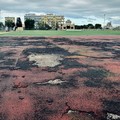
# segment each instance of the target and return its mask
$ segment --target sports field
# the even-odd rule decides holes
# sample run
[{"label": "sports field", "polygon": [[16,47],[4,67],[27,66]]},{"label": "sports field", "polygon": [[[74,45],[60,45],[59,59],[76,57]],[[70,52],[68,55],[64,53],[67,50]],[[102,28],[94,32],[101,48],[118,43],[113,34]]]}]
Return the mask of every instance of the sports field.
[{"label": "sports field", "polygon": [[120,30],[69,30],[65,31],[59,30],[55,31],[57,30],[26,30],[22,31],[18,31],[4,32],[0,32],[0,36],[74,36],[89,35],[120,35]]}]

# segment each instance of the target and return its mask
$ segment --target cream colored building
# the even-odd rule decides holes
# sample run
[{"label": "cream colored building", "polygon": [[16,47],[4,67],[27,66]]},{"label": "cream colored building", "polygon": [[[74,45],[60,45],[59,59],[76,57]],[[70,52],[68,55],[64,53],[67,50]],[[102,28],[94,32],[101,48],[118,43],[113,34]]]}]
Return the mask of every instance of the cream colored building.
[{"label": "cream colored building", "polygon": [[75,29],[75,25],[70,21],[72,20],[68,20],[65,22],[66,23],[59,27],[63,30],[72,29]]},{"label": "cream colored building", "polygon": [[64,23],[64,16],[59,15],[47,14],[48,15],[43,15],[41,20],[45,23],[49,25],[50,26],[52,26],[54,23],[55,26],[59,25],[57,26],[65,24]]},{"label": "cream colored building", "polygon": [[11,21],[15,23],[15,17],[5,17],[5,21],[9,21],[7,20]]}]

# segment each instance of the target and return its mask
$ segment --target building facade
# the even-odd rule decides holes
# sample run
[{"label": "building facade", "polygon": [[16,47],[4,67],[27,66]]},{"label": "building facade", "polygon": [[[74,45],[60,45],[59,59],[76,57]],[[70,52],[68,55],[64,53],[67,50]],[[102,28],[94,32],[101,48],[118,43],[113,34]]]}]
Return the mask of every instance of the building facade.
[{"label": "building facade", "polygon": [[39,28],[37,26],[39,22],[41,22],[48,25],[53,29],[67,30],[68,29],[75,29],[75,25],[69,20],[68,19],[65,23],[65,19],[63,15],[57,15],[51,14],[41,15],[31,14],[27,14],[24,16],[24,20],[29,19],[31,19],[35,21],[35,28]]},{"label": "building facade", "polygon": [[31,19],[35,21],[35,22],[39,22],[40,21],[42,16],[41,15],[31,14],[25,14],[24,18],[24,22],[26,19]]},{"label": "building facade", "polygon": [[71,20],[68,20],[64,23],[66,24],[64,24],[61,26],[60,26],[62,30],[73,29],[75,29],[75,25],[73,24]]},{"label": "building facade", "polygon": [[43,15],[30,14],[26,14],[24,17],[24,20],[29,19],[31,19],[35,21],[35,26],[36,26],[38,22],[44,22],[42,23],[47,24],[51,27],[53,28],[51,29],[56,29],[57,27],[57,26],[65,24],[64,23],[64,16],[60,15],[49,14]]},{"label": "building facade", "polygon": [[11,21],[15,23],[15,17],[5,17],[5,21],[9,21],[7,20]]},{"label": "building facade", "polygon": [[51,27],[58,27],[59,25],[63,25],[64,23],[64,16],[58,15],[49,14],[42,16],[42,21],[46,24],[47,24]]},{"label": "building facade", "polygon": [[35,28],[37,28],[37,24],[41,21],[42,16],[41,15],[31,14],[25,14],[24,19],[24,21],[28,19],[34,20],[35,22]]}]

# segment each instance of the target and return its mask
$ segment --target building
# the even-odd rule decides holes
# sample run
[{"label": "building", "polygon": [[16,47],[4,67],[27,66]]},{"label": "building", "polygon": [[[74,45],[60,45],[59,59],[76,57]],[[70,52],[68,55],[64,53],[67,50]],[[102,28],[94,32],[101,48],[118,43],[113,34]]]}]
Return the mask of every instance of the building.
[{"label": "building", "polygon": [[36,25],[39,25],[36,23],[41,22],[45,23],[43,24],[47,24],[53,29],[57,29],[64,30],[71,29],[75,29],[75,25],[69,20],[68,19],[65,23],[65,19],[63,15],[57,15],[51,14],[41,15],[31,14],[27,14],[24,16],[24,20],[29,19],[31,19],[35,21],[35,28],[40,28]]},{"label": "building", "polygon": [[57,28],[59,28],[57,27],[64,24],[64,16],[60,15],[47,14],[47,15],[42,16],[42,21],[46,24],[47,24],[54,29]]},{"label": "building", "polygon": [[37,23],[40,22],[44,22],[42,23],[47,24],[51,27],[53,28],[51,29],[56,29],[57,27],[57,26],[65,24],[64,23],[64,16],[60,15],[49,14],[43,15],[30,14],[26,14],[24,17],[24,20],[29,19],[31,19],[35,21],[35,25],[37,28]]},{"label": "building", "polygon": [[72,20],[68,20],[65,22],[66,23],[62,25],[61,28],[61,29],[65,30],[70,29],[75,29],[75,25],[70,21]]},{"label": "building", "polygon": [[15,17],[5,17],[5,21],[9,21],[7,20],[11,21],[15,23]]},{"label": "building", "polygon": [[26,19],[31,19],[35,21],[35,22],[39,22],[40,21],[42,16],[41,15],[31,14],[25,14],[24,18],[24,22]]},{"label": "building", "polygon": [[28,19],[34,20],[35,22],[35,28],[37,28],[37,25],[39,21],[40,23],[42,16],[41,15],[31,14],[25,14],[24,19],[24,21]]}]

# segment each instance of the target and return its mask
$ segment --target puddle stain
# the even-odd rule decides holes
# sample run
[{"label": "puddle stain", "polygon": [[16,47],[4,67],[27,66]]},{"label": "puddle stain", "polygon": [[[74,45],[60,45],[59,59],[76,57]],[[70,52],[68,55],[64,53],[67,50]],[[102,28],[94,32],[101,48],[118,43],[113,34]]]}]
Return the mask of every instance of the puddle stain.
[{"label": "puddle stain", "polygon": [[7,115],[6,114],[1,112],[0,115],[0,120],[8,120]]},{"label": "puddle stain", "polygon": [[28,60],[21,60],[19,59],[16,65],[17,70],[18,69],[25,70],[29,70],[33,67],[37,67],[38,66],[33,64],[36,62],[32,61],[31,62],[27,59]]},{"label": "puddle stain", "polygon": [[110,112],[108,113],[120,114],[120,101],[118,100],[104,100],[103,103],[104,110]]},{"label": "puddle stain", "polygon": [[71,59],[73,60],[65,58],[62,62],[61,60],[62,64],[63,66],[64,64],[64,69],[75,68],[84,68],[82,67],[87,68],[88,66],[89,65],[85,65],[81,63],[77,62],[77,60]]},{"label": "puddle stain", "polygon": [[83,72],[76,72],[75,74],[80,76],[78,77],[87,78],[87,81],[84,82],[85,85],[89,87],[96,87],[101,88],[99,87],[111,88],[115,85],[117,84],[115,82],[111,82],[106,79],[109,74],[109,72],[103,69],[93,68],[95,69],[91,68],[93,69],[88,69],[87,71]]},{"label": "puddle stain", "polygon": [[60,54],[66,56],[67,55],[71,55],[71,53],[70,53],[66,50],[62,48],[58,47],[53,47],[55,48],[30,48],[23,50],[23,54],[27,56],[31,54],[31,53],[34,54]]}]

